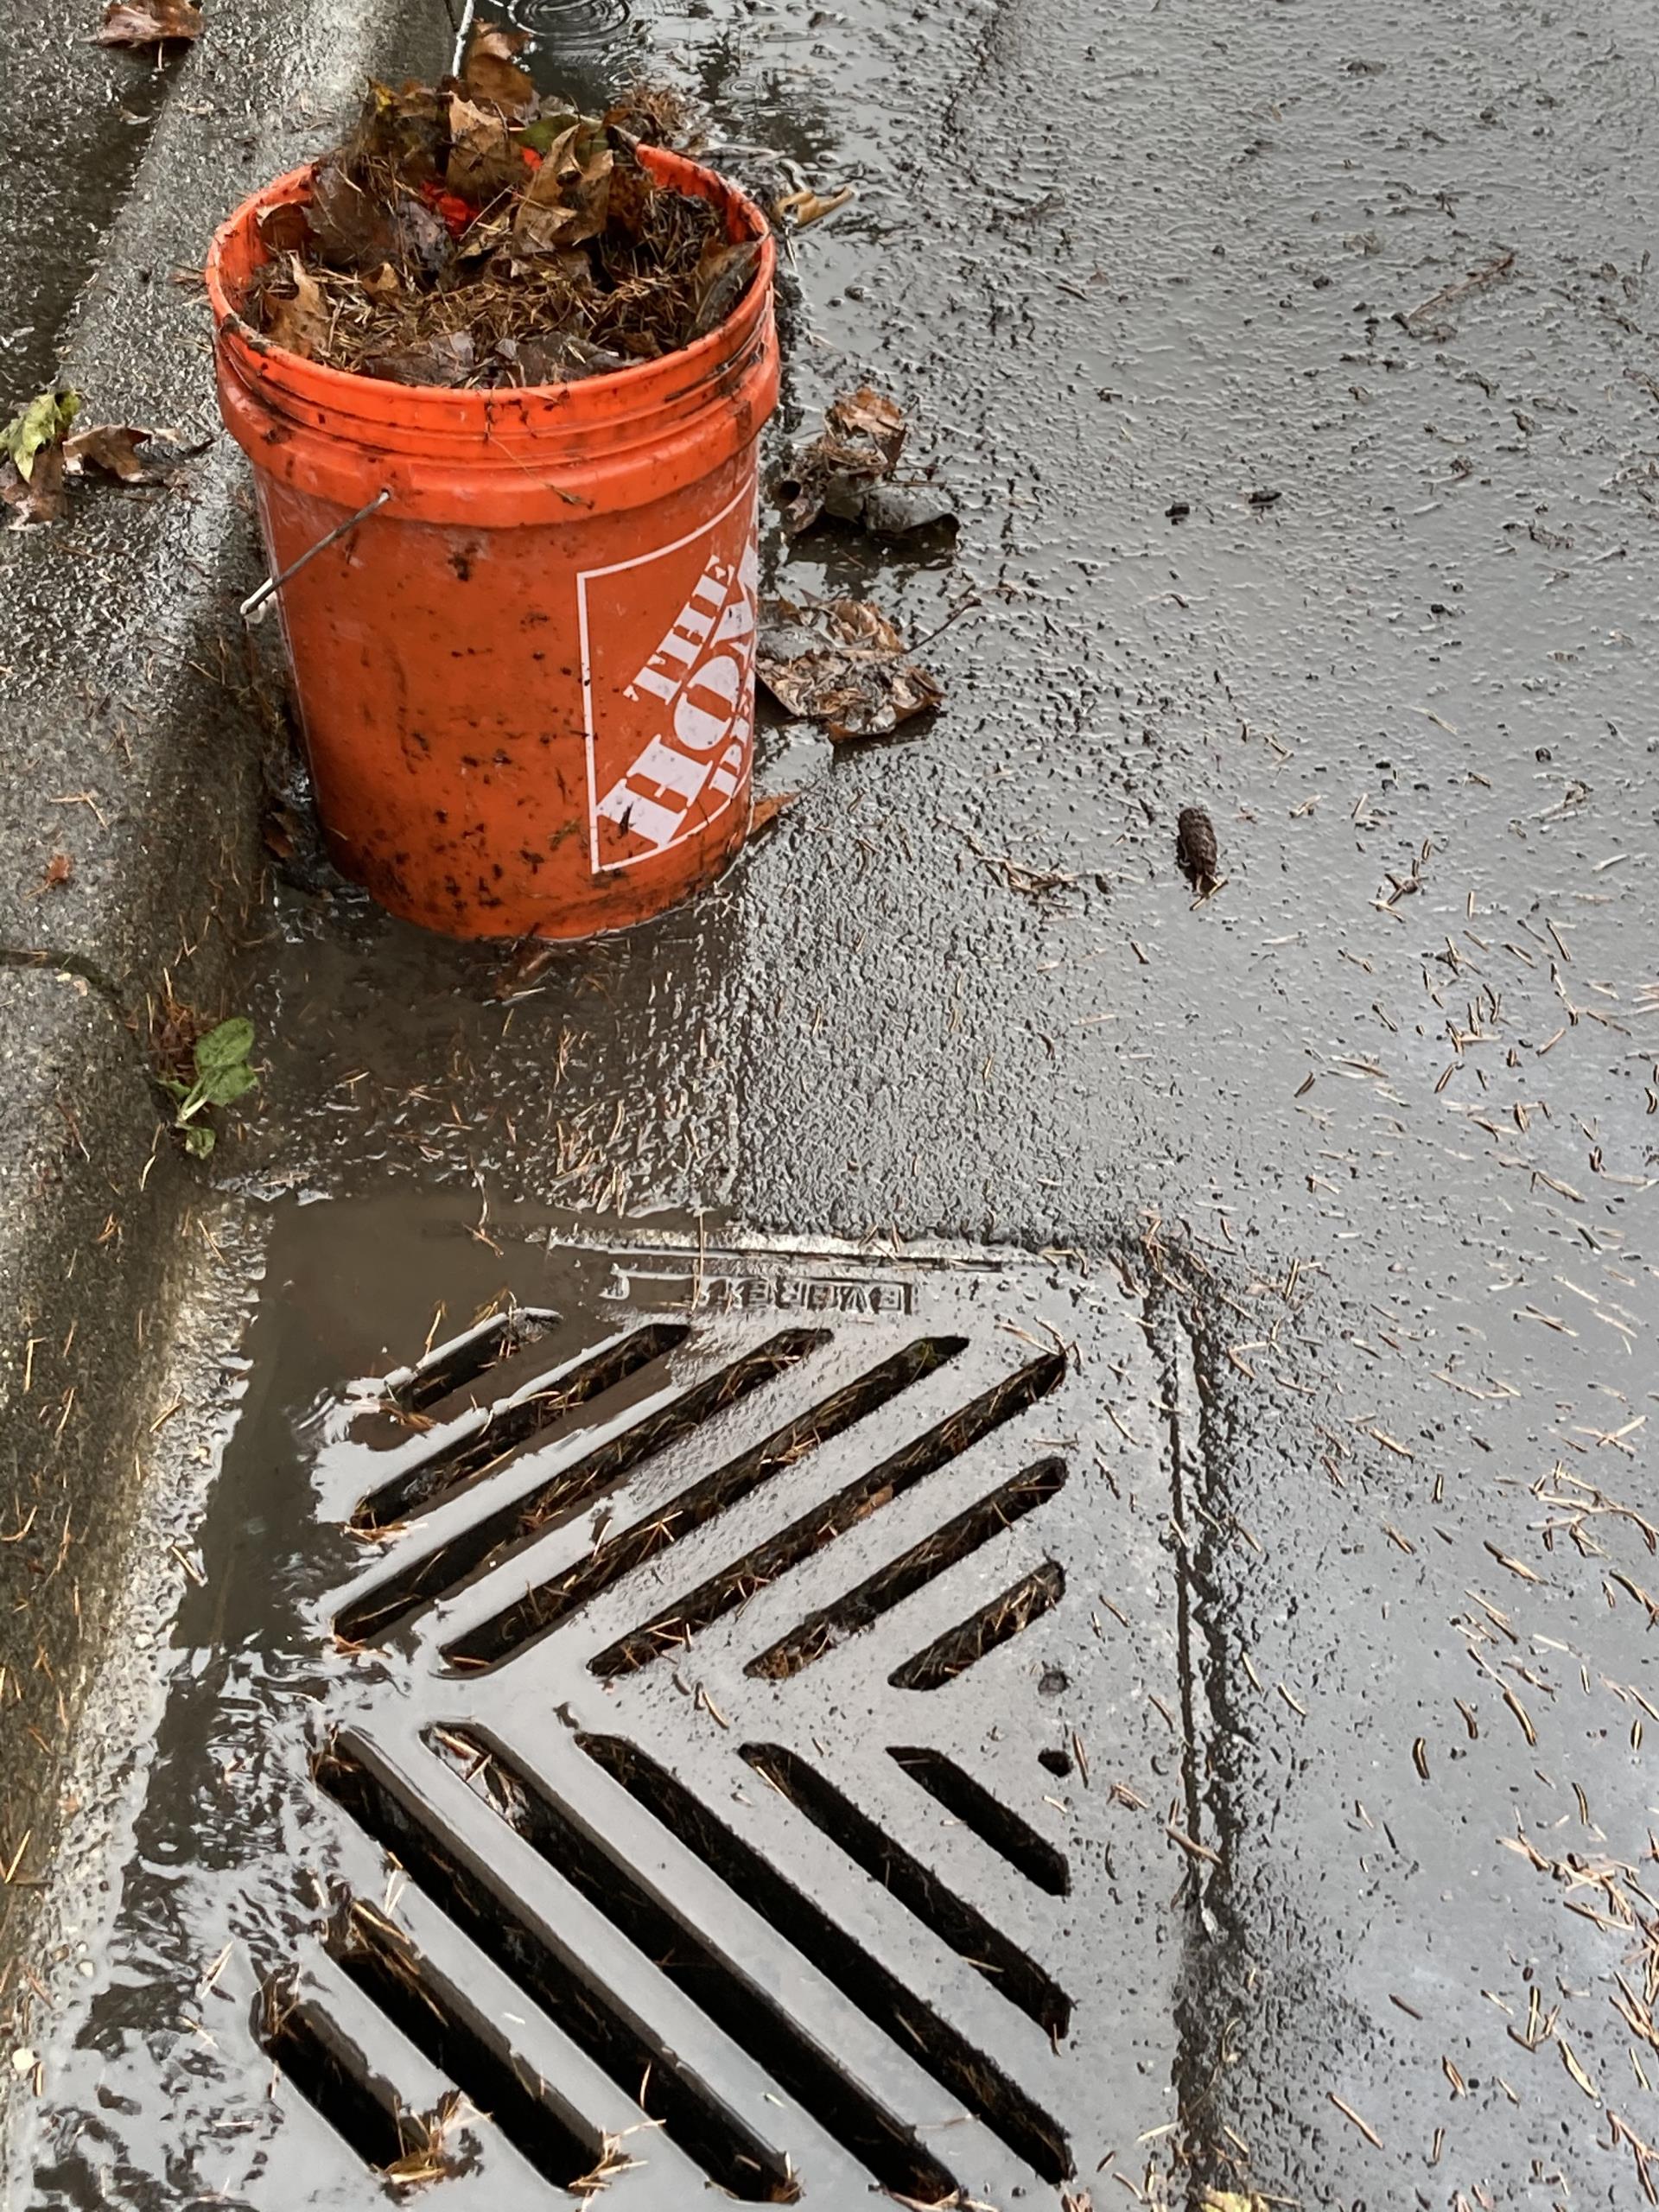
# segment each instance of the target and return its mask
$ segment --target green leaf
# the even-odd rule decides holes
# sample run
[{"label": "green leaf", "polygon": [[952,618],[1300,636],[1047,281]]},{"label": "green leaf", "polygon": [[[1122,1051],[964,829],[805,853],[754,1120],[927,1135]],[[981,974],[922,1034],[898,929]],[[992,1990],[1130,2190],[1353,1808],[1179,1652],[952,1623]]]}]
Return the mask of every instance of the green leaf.
[{"label": "green leaf", "polygon": [[220,1068],[212,1069],[203,1075],[199,1086],[207,1103],[214,1106],[228,1105],[255,1087],[259,1080],[257,1074],[244,1059]]},{"label": "green leaf", "polygon": [[194,1049],[194,1060],[199,1077],[205,1081],[210,1076],[247,1061],[254,1041],[254,1026],[246,1017],[234,1017],[218,1025],[198,1040]]},{"label": "green leaf", "polygon": [[539,154],[545,155],[558,138],[582,119],[575,112],[554,116],[544,115],[517,130],[512,135],[517,143],[529,147]]},{"label": "green leaf", "polygon": [[210,1125],[200,1123],[187,1127],[181,1132],[186,1150],[194,1158],[205,1158],[213,1150],[216,1141],[215,1132]]},{"label": "green leaf", "polygon": [[10,457],[25,482],[31,478],[35,454],[63,438],[79,410],[79,397],[72,391],[60,393],[49,390],[37,395],[25,405],[0,434],[0,450]]},{"label": "green leaf", "polygon": [[161,1087],[170,1096],[181,1103],[186,1101],[190,1095],[188,1087],[175,1077],[162,1076],[157,1078]]}]

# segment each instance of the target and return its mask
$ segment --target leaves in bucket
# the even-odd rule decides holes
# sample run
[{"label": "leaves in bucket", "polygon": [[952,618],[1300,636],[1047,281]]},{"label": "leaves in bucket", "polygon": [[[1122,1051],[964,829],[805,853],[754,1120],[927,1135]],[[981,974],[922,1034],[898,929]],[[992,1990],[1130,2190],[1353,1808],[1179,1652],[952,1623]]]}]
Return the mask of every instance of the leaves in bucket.
[{"label": "leaves in bucket", "polygon": [[200,35],[204,22],[200,10],[188,0],[110,0],[98,38],[99,44],[139,48],[194,41]]},{"label": "leaves in bucket", "polygon": [[232,1017],[208,1030],[196,1041],[192,1057],[194,1079],[188,1084],[177,1076],[162,1076],[162,1084],[176,1103],[174,1124],[188,1152],[196,1157],[206,1157],[213,1149],[217,1133],[210,1123],[199,1118],[210,1108],[232,1104],[256,1086],[259,1078],[249,1062],[255,1035],[253,1023],[245,1017]]},{"label": "leaves in bucket", "polygon": [[659,184],[642,164],[624,117],[661,126],[673,105],[635,88],[605,117],[587,116],[556,94],[539,98],[518,60],[524,36],[487,22],[474,32],[460,77],[436,86],[373,86],[349,139],[318,166],[308,210],[268,209],[260,226],[268,256],[251,282],[243,313],[278,345],[337,368],[397,381],[488,388],[560,381],[611,371],[677,350],[726,319],[753,285],[760,241],[732,238],[715,201]]},{"label": "leaves in bucket", "polygon": [[470,99],[495,106],[505,115],[517,120],[534,115],[538,101],[534,80],[514,60],[530,44],[529,35],[521,30],[509,30],[493,23],[483,23],[475,30],[467,47],[461,77]]},{"label": "leaves in bucket", "polygon": [[880,735],[943,703],[944,687],[914,659],[897,629],[872,603],[845,599],[829,601],[773,598],[762,601],[756,665],[759,679],[789,713],[820,721],[835,743]]}]

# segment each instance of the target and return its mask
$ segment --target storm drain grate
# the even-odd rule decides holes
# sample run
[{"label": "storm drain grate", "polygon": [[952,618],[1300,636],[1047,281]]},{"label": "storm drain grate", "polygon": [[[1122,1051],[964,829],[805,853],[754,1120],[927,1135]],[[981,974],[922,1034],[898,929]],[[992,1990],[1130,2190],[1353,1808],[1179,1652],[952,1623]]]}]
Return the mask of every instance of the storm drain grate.
[{"label": "storm drain grate", "polygon": [[363,1564],[326,1607],[350,1678],[316,1749],[314,1799],[329,1810],[329,1910],[317,1937],[264,1976],[252,2023],[291,2113],[307,2110],[346,2159],[448,2202],[530,2207],[598,2191],[641,2212],[698,2202],[709,2184],[744,2202],[862,2205],[873,2187],[918,2204],[1052,2202],[1115,2124],[1101,2089],[1131,2065],[1109,1980],[1135,1950],[1111,1830],[1123,1810],[1086,1770],[1115,1728],[1143,1762],[1145,1683],[1168,1657],[1159,1546],[1160,1429],[1140,1309],[1119,1288],[1022,1262],[875,1263],[706,1253],[609,1256],[577,1306],[506,1307],[328,1409],[313,1473],[326,1516],[355,1535]]}]

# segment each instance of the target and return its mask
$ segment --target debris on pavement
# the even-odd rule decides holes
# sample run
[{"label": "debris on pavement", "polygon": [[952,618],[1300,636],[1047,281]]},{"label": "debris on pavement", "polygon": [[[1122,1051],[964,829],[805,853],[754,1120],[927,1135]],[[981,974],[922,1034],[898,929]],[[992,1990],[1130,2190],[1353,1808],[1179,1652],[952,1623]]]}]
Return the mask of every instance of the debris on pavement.
[{"label": "debris on pavement", "polygon": [[957,519],[950,503],[924,476],[897,484],[892,480],[909,431],[906,418],[896,403],[866,386],[835,399],[825,411],[825,430],[798,449],[772,482],[772,495],[783,511],[783,527],[790,537],[802,534],[824,516],[854,524],[875,534],[897,536],[940,524],[955,532]]},{"label": "debris on pavement", "polygon": [[633,88],[603,116],[584,115],[558,95],[540,96],[517,60],[527,36],[486,22],[473,35],[460,79],[393,89],[374,83],[351,137],[319,164],[309,201],[270,209],[261,228],[272,258],[256,274],[244,312],[283,347],[337,369],[406,384],[486,388],[569,381],[676,352],[724,321],[748,289],[760,259],[759,242],[730,243],[714,203],[654,181],[635,155],[645,128],[663,137],[681,119],[664,97]]},{"label": "debris on pavement", "polygon": [[817,720],[836,743],[886,734],[905,721],[933,710],[944,702],[944,689],[931,674],[910,658],[910,648],[893,624],[870,602],[848,599],[796,601],[779,597],[762,601],[756,661],[757,677],[789,714]]},{"label": "debris on pavement", "polygon": [[[130,485],[168,484],[175,479],[177,461],[206,449],[204,446],[182,447],[175,432],[103,423],[73,429],[83,404],[74,391],[47,391],[28,402],[0,432],[0,499],[14,510],[14,527],[58,520],[66,510],[66,476],[95,471]],[[175,447],[166,463],[138,449],[156,440]]]},{"label": "debris on pavement", "polygon": [[188,0],[110,0],[96,41],[105,46],[140,48],[193,41],[200,35],[204,22],[200,10]]},{"label": "debris on pavement", "polygon": [[1206,897],[1220,886],[1218,849],[1214,826],[1207,812],[1199,806],[1188,806],[1180,810],[1178,821],[1177,854],[1179,865],[1199,895]]},{"label": "debris on pavement", "polygon": [[1395,312],[1392,319],[1414,337],[1440,339],[1452,334],[1447,327],[1435,320],[1443,311],[1509,277],[1517,259],[1514,250],[1506,250],[1460,279],[1452,282],[1413,308]]}]

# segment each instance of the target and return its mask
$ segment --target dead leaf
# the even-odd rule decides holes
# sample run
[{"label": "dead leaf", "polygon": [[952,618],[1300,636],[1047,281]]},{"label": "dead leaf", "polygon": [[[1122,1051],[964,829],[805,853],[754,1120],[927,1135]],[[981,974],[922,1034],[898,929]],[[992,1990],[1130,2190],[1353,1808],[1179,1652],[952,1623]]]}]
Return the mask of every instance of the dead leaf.
[{"label": "dead leaf", "polygon": [[849,600],[792,601],[779,598],[762,601],[756,664],[759,678],[789,713],[818,720],[836,743],[887,734],[901,723],[938,708],[944,692],[932,675],[910,658],[903,637],[871,602]]},{"label": "dead leaf", "polygon": [[957,526],[954,509],[938,490],[924,480],[900,485],[888,481],[901,455],[909,426],[897,403],[866,386],[835,399],[826,411],[824,431],[796,451],[791,463],[772,480],[772,493],[782,507],[785,534],[798,536],[825,515],[857,524],[878,535],[899,535],[935,525]]},{"label": "dead leaf", "polygon": [[474,359],[473,341],[465,331],[439,334],[404,348],[365,359],[360,373],[405,385],[425,385],[454,388],[465,385],[473,370]]},{"label": "dead leaf", "polygon": [[175,480],[175,464],[181,456],[176,449],[164,467],[157,454],[140,454],[139,448],[158,439],[179,446],[175,433],[130,425],[91,424],[72,433],[62,443],[65,467],[73,474],[92,468],[130,485],[167,484]]},{"label": "dead leaf", "polygon": [[522,156],[512,142],[505,122],[500,114],[452,94],[448,105],[450,145],[445,175],[448,189],[470,203],[482,206],[524,185],[527,169]]},{"label": "dead leaf", "polygon": [[907,432],[907,421],[898,404],[867,385],[834,400],[826,411],[826,423],[830,431],[840,441],[867,439],[879,450],[888,470],[898,464]]},{"label": "dead leaf", "polygon": [[749,830],[750,837],[758,836],[797,802],[799,793],[793,791],[755,795],[752,802]]},{"label": "dead leaf", "polygon": [[760,254],[760,241],[751,240],[734,245],[715,245],[704,254],[697,273],[698,306],[692,334],[695,339],[713,331],[731,315],[747,289]]},{"label": "dead leaf", "polygon": [[188,0],[110,0],[96,42],[113,47],[144,47],[194,41],[201,33],[204,22],[200,10]]},{"label": "dead leaf", "polygon": [[604,229],[609,212],[609,194],[615,158],[602,126],[578,118],[550,142],[523,196],[513,222],[514,244],[530,251],[567,250],[595,237]]},{"label": "dead leaf", "polygon": [[304,359],[318,359],[327,345],[332,321],[321,287],[296,253],[289,256],[292,295],[268,293],[266,329],[274,344]]},{"label": "dead leaf", "polygon": [[469,42],[461,73],[465,89],[470,100],[495,107],[504,115],[517,121],[531,116],[537,104],[537,88],[531,76],[517,66],[514,59],[530,43],[529,34],[488,22],[479,25]]},{"label": "dead leaf", "polygon": [[62,448],[55,443],[35,454],[29,474],[26,477],[10,457],[0,459],[0,499],[13,510],[14,527],[58,521],[65,512],[66,501]]},{"label": "dead leaf", "polygon": [[308,232],[325,265],[377,278],[388,267],[429,277],[440,276],[452,252],[449,233],[439,215],[410,194],[371,194],[355,181],[340,163],[324,162],[316,172],[307,215]]},{"label": "dead leaf", "polygon": [[66,887],[71,882],[74,873],[74,863],[72,856],[62,853],[54,853],[49,859],[43,872],[41,888],[42,893]]}]

